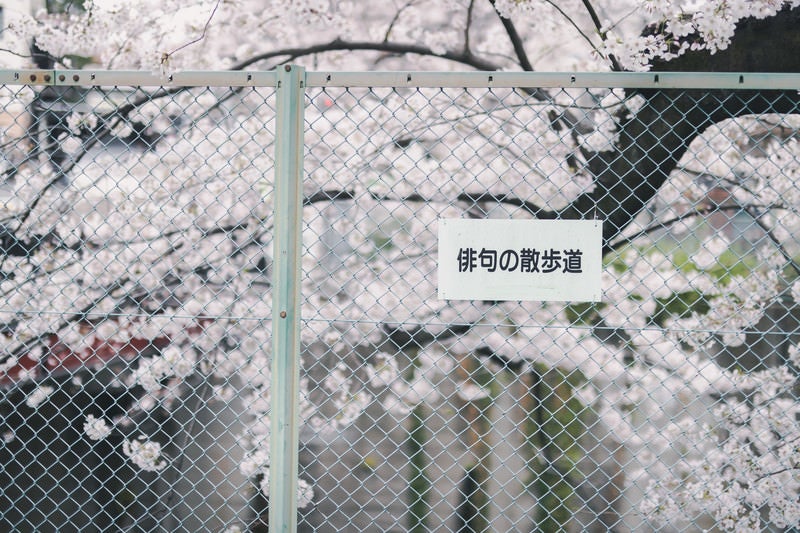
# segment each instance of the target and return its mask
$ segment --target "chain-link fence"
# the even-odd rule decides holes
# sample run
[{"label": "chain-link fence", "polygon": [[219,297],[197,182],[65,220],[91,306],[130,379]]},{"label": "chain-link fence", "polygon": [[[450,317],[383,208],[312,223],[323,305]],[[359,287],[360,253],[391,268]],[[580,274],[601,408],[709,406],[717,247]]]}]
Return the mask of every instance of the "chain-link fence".
[{"label": "chain-link fence", "polygon": [[[514,531],[783,530],[800,525],[800,404],[797,394],[800,206],[799,77],[712,74],[308,73],[295,67],[272,73],[179,73],[167,78],[137,72],[0,72],[3,169],[0,221],[0,530],[5,531]],[[540,220],[594,220],[603,263],[594,298],[565,302],[582,266],[574,243]],[[444,258],[443,220],[468,220],[485,239]],[[535,302],[526,290],[561,275],[568,281]],[[479,297],[443,298],[442,281]],[[500,293],[481,285],[502,275],[513,281]],[[457,278],[444,265],[482,275],[478,282]]]}]

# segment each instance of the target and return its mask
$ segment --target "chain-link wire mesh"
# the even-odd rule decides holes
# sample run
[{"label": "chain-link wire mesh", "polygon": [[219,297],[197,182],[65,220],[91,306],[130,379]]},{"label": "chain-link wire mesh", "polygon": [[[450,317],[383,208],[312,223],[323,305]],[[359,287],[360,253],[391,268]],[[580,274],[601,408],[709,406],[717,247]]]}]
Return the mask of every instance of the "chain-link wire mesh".
[{"label": "chain-link wire mesh", "polygon": [[251,417],[243,399],[259,389],[258,370],[269,358],[269,271],[274,123],[274,88],[255,88],[16,87],[4,87],[4,168],[2,235],[2,419],[0,531],[220,531],[257,518],[261,508],[255,479],[242,470]]},{"label": "chain-link wire mesh", "polygon": [[[384,86],[366,75],[362,83],[318,83],[305,87],[299,426],[299,480],[289,486],[297,495],[299,531],[615,531],[782,530],[800,524],[797,371],[798,185],[797,90],[616,88],[611,76],[598,88],[499,83],[500,73],[480,88],[453,88],[454,74],[440,73],[432,87]],[[5,182],[2,186],[0,341],[0,531],[265,531],[269,527],[271,403],[284,376],[271,376],[273,312],[273,262],[277,87],[127,87],[106,75],[103,87],[4,86],[1,94]],[[440,258],[437,231],[441,219],[590,219],[603,221],[603,267],[600,302],[445,300],[436,295]],[[480,255],[473,268],[491,269]],[[567,249],[544,250],[552,260]]]}]

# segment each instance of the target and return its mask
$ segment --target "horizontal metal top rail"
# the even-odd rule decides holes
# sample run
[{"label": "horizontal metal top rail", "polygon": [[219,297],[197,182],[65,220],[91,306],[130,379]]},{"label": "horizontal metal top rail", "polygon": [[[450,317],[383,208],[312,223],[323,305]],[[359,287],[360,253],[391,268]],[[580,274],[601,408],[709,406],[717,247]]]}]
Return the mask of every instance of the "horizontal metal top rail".
[{"label": "horizontal metal top rail", "polygon": [[241,87],[247,86],[260,87],[276,87],[276,75],[274,71],[185,71],[168,74],[144,71],[86,70],[0,70],[0,84],[13,85],[87,86],[131,86],[154,87]]},{"label": "horizontal metal top rail", "polygon": [[310,87],[342,86],[347,87],[450,87],[457,88],[504,87],[559,88],[564,87],[587,88],[651,88],[712,89],[783,89],[800,90],[800,74],[738,73],[629,72],[619,73],[562,72],[366,72],[307,72],[306,85]]},{"label": "horizontal metal top rail", "polygon": [[[371,72],[307,71],[305,82],[306,87],[354,87],[501,88],[527,87],[532,88],[624,88],[800,90],[800,73],[631,72],[615,73],[571,72],[485,72],[377,71]],[[275,71],[184,71],[167,74],[139,71],[76,70],[0,70],[0,84],[15,85],[190,87],[194,86],[239,87],[276,87]]]}]

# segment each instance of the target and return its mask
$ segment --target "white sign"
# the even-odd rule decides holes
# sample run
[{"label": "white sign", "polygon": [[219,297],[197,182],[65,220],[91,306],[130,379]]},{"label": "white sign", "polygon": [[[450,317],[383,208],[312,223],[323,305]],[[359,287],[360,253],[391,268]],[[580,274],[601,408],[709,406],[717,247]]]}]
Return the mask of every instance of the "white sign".
[{"label": "white sign", "polygon": [[438,299],[467,300],[601,301],[602,238],[602,222],[594,220],[523,220],[491,219],[440,219],[438,253]]}]

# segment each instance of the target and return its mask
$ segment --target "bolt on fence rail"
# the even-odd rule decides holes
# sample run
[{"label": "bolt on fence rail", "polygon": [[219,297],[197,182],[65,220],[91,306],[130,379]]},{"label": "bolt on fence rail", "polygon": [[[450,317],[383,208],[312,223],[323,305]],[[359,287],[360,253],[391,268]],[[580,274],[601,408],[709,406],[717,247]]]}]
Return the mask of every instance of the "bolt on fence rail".
[{"label": "bolt on fence rail", "polygon": [[[310,72],[293,65],[276,72],[179,72],[167,77],[138,72],[74,71],[0,71],[0,251],[0,530],[31,531],[592,531],[780,529],[800,525],[798,354],[800,147],[797,136],[800,76],[791,74],[654,73]],[[510,228],[505,222],[582,219],[602,220],[602,298],[588,302],[441,299],[436,295],[442,263],[438,230],[442,219],[466,219],[481,227]],[[574,242],[540,241],[535,228],[459,251],[463,267],[489,280],[501,274],[531,286],[580,269]]]}]

